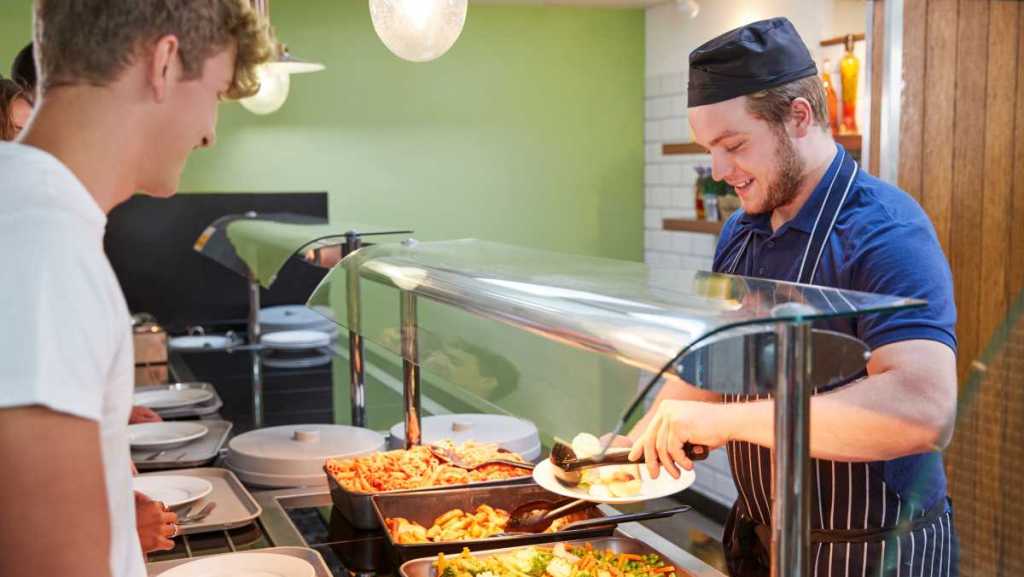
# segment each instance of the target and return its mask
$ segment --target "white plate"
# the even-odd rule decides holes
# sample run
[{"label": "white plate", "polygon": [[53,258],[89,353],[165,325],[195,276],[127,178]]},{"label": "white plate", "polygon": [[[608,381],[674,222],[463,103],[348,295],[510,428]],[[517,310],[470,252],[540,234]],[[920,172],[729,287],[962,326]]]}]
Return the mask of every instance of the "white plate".
[{"label": "white plate", "polygon": [[325,332],[308,330],[295,330],[293,331],[282,331],[263,335],[260,340],[260,344],[268,348],[284,350],[299,350],[325,347],[330,346],[331,336]]},{"label": "white plate", "polygon": [[183,445],[205,436],[209,432],[207,427],[196,423],[186,422],[158,422],[132,425],[128,426],[129,441],[132,447],[143,449],[168,449]]},{"label": "white plate", "polygon": [[174,350],[192,351],[203,350],[217,350],[224,349],[233,343],[232,339],[223,335],[194,335],[190,336],[180,336],[169,339],[168,346]]},{"label": "white plate", "polygon": [[315,577],[316,573],[315,569],[309,562],[293,556],[269,553],[246,552],[226,554],[202,558],[177,566],[165,572],[161,573],[161,577]]},{"label": "white plate", "polygon": [[175,508],[199,500],[212,492],[212,484],[206,480],[198,477],[174,475],[149,475],[133,478],[133,489],[144,494],[153,500],[162,502],[167,508]]},{"label": "white plate", "polygon": [[569,487],[557,479],[554,474],[554,465],[547,458],[536,465],[533,471],[533,478],[538,485],[551,492],[568,497],[601,503],[614,504],[629,504],[669,496],[688,488],[696,480],[694,471],[681,470],[680,479],[673,479],[663,468],[657,479],[651,479],[646,467],[640,462],[640,468],[642,487],[639,494],[628,497],[614,497],[600,498],[590,495],[588,491],[577,487]]},{"label": "white plate", "polygon": [[177,390],[161,389],[136,392],[133,397],[133,405],[140,405],[154,409],[168,409],[189,406],[205,402],[213,398],[212,391],[200,389],[183,389]]}]

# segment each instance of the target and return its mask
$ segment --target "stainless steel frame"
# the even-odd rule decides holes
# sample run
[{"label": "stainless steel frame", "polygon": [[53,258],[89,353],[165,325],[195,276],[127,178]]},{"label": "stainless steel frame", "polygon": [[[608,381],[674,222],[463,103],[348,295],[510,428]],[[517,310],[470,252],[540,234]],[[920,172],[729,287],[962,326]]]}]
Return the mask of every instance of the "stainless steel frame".
[{"label": "stainless steel frame", "polygon": [[400,315],[403,364],[403,370],[405,421],[405,448],[409,448],[421,444],[421,396],[418,345],[417,298],[412,291],[402,290],[400,296]]},{"label": "stainless steel frame", "polygon": [[[347,316],[349,327],[350,399],[351,425],[361,427],[366,427],[366,408],[364,346],[360,332],[361,326],[361,303],[360,281],[358,273],[349,269],[347,273]],[[360,236],[352,230],[345,234],[347,249],[349,254],[359,249],[362,245]]]},{"label": "stainless steel frame", "polygon": [[262,393],[263,389],[262,366],[260,349],[261,329],[259,320],[260,302],[260,284],[254,276],[249,278],[249,296],[248,343],[250,348],[253,395],[253,428],[262,428],[264,412]]},{"label": "stainless steel frame", "polygon": [[903,80],[902,44],[903,38],[903,20],[904,4],[903,0],[884,0],[884,49],[882,75],[881,102],[877,104],[880,108],[879,147],[879,177],[888,182],[897,183],[899,174],[900,150],[900,133]]},{"label": "stainless steel frame", "polygon": [[777,379],[774,406],[775,449],[773,453],[774,483],[771,564],[771,576],[776,577],[789,576],[798,577],[809,576],[810,506],[809,450],[811,350],[811,325],[805,322],[779,325],[777,329],[777,349],[776,353]]}]

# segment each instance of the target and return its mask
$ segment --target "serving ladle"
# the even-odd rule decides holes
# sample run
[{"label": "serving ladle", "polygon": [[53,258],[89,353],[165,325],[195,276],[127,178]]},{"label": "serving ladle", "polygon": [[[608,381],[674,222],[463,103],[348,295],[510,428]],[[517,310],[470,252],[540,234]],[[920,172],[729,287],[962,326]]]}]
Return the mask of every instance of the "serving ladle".
[{"label": "serving ladle", "polygon": [[[555,520],[575,512],[594,506],[594,503],[584,500],[568,499],[554,502],[540,500],[528,502],[516,507],[511,513],[503,534],[532,533],[541,533],[548,529]],[[687,505],[663,510],[599,517],[574,522],[561,529],[561,531],[575,530],[621,523],[669,517],[692,509]]]}]

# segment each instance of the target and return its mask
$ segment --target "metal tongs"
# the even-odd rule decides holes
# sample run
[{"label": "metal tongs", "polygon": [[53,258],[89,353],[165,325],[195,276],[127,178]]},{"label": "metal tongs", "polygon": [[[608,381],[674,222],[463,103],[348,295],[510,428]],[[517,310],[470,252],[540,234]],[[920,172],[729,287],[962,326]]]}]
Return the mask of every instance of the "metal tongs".
[{"label": "metal tongs", "polygon": [[[562,441],[556,439],[549,458],[550,462],[554,465],[552,470],[556,478],[567,485],[574,486],[580,484],[582,470],[609,465],[635,464],[628,459],[631,448],[617,448],[607,449],[604,453],[581,459],[576,454],[570,445]],[[708,456],[708,447],[703,445],[695,445],[688,442],[684,444],[683,449],[688,458],[694,461],[703,460]]]}]

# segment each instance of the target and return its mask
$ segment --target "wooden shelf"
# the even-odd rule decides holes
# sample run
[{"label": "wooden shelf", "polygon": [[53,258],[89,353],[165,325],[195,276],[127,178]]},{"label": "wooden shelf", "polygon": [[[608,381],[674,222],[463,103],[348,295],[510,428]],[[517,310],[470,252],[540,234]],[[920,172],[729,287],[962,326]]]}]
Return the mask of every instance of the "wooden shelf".
[{"label": "wooden shelf", "polygon": [[662,147],[662,154],[667,156],[672,155],[697,154],[708,154],[707,150],[699,144],[691,142],[685,143],[665,143]]},{"label": "wooden shelf", "polygon": [[[848,35],[842,35],[820,41],[820,46],[824,47],[828,46],[845,44]],[[865,33],[856,33],[848,36],[852,36],[854,42],[865,40]]]},{"label": "wooden shelf", "polygon": [[663,229],[667,231],[693,232],[698,233],[712,234],[716,235],[720,234],[724,223],[689,219],[667,218],[663,220]]}]

